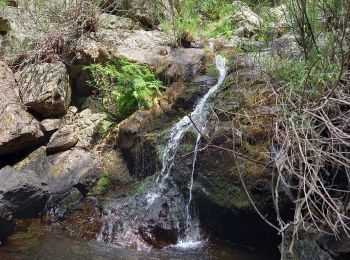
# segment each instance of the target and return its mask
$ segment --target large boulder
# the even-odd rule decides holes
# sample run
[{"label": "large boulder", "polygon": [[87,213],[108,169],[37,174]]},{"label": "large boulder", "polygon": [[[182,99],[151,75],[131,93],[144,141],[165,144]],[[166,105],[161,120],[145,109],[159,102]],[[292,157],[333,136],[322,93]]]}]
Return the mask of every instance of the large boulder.
[{"label": "large boulder", "polygon": [[65,65],[61,62],[57,62],[55,63],[45,63],[28,65],[16,75],[18,78],[20,92],[23,103],[33,111],[46,118],[51,117],[63,116],[66,113],[71,101],[71,89],[69,79]]},{"label": "large boulder", "polygon": [[166,82],[183,81],[191,81],[198,74],[204,71],[205,67],[205,59],[206,57],[204,49],[185,48],[187,49],[181,49],[170,52],[168,56],[158,61],[158,70]]},{"label": "large boulder", "polygon": [[16,90],[18,89],[12,72],[6,64],[0,61],[0,140],[0,155],[9,154],[17,152],[40,143],[44,135],[41,130],[39,122],[26,111],[26,107],[21,104],[18,92]]},{"label": "large boulder", "polygon": [[100,29],[97,33],[93,33],[80,39],[77,44],[74,56],[74,62],[69,68],[73,83],[73,84],[78,94],[87,96],[93,91],[86,83],[90,78],[89,72],[83,67],[92,63],[102,63],[113,58],[125,58],[140,64],[154,67],[159,59],[165,56],[170,52],[169,39],[165,33],[157,31],[133,30],[117,29]]},{"label": "large boulder", "polygon": [[[262,74],[247,57],[234,56],[229,58],[234,65],[213,102],[213,113],[209,116],[207,139],[202,145],[207,148],[198,153],[196,164],[196,181],[194,187],[194,200],[197,204],[201,221],[206,224],[213,235],[237,243],[259,248],[265,250],[276,250],[279,242],[278,234],[262,220],[255,211],[241,183],[241,175],[246,188],[259,210],[271,221],[275,221],[274,209],[272,201],[271,188],[271,179],[273,170],[269,164],[270,159],[271,115],[273,108],[271,101],[268,97],[271,91]],[[190,177],[181,175],[187,165],[184,156],[191,151],[185,151],[177,155],[183,159],[176,165],[178,177],[174,178],[181,185],[183,179]],[[281,195],[281,212],[288,207],[288,200]],[[182,144],[182,148],[194,142],[195,138],[191,137],[186,143]]]},{"label": "large boulder", "polygon": [[108,0],[103,2],[105,8],[111,12],[120,16],[126,16],[140,23],[146,27],[154,27],[158,22],[156,17],[159,17],[160,11],[163,11],[165,15],[169,13],[170,5],[170,1],[166,0],[163,0],[155,2],[151,0],[142,0],[120,1],[116,1]]},{"label": "large boulder", "polygon": [[44,153],[39,152],[29,160],[25,161],[18,165],[21,169],[34,171],[38,173],[40,179],[47,184],[46,186],[51,195],[51,207],[59,203],[74,191],[79,190],[82,195],[86,195],[96,184],[102,173],[108,173],[108,177],[112,183],[127,183],[131,180],[124,162],[120,154],[116,151],[106,151],[98,154],[80,149],[73,149],[64,152],[48,156]]},{"label": "large boulder", "polygon": [[15,218],[28,218],[35,217],[44,210],[49,196],[48,190],[46,188],[46,183],[36,175],[35,171],[23,170],[18,171],[9,166],[0,169],[0,203],[5,205]]}]

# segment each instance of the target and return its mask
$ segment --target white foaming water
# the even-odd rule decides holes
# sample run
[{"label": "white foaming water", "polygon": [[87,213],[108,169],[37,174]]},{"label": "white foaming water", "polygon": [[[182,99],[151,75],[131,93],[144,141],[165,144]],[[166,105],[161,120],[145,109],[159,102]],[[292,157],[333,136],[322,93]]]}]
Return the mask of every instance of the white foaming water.
[{"label": "white foaming water", "polygon": [[168,143],[163,154],[163,158],[161,176],[163,177],[161,182],[161,186],[164,186],[164,183],[169,176],[174,163],[175,156],[183,136],[190,128],[194,128],[202,132],[205,130],[205,125],[207,121],[207,117],[209,113],[209,109],[206,105],[209,97],[217,91],[223,82],[226,76],[226,69],[225,58],[220,55],[216,55],[216,66],[220,74],[218,81],[214,86],[209,89],[209,90],[199,102],[189,116],[185,116],[172,127]]},{"label": "white foaming water", "polygon": [[[171,129],[168,143],[162,155],[162,167],[161,174],[158,176],[157,183],[161,177],[161,180],[156,189],[146,195],[146,199],[149,208],[158,197],[162,196],[163,191],[167,188],[167,181],[171,176],[171,170],[174,164],[176,154],[182,139],[184,135],[188,130],[193,129],[199,132],[197,136],[192,163],[192,169],[189,187],[189,199],[186,206],[186,219],[184,236],[182,238],[175,246],[182,249],[199,247],[205,243],[201,236],[198,219],[191,214],[191,205],[193,198],[192,190],[193,190],[195,168],[197,157],[197,152],[199,147],[202,134],[206,134],[206,128],[207,118],[210,111],[210,107],[208,101],[211,96],[218,91],[226,76],[227,71],[226,69],[225,58],[220,55],[216,55],[216,66],[219,72],[219,77],[217,83],[209,89],[207,93],[201,98],[190,115],[185,116],[174,125]],[[209,44],[210,49],[214,51],[214,43],[212,40]]]},{"label": "white foaming water", "polygon": [[181,241],[177,243],[178,244],[171,246],[173,247],[182,249],[186,249],[197,248],[203,246],[204,246],[207,241],[203,240],[199,240],[201,241],[197,241],[181,242]]}]

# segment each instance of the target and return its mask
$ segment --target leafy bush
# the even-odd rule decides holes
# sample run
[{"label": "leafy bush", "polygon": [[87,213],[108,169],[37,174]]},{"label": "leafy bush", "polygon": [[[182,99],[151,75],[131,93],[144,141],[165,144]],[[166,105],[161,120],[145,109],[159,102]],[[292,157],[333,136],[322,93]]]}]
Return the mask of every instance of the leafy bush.
[{"label": "leafy bush", "polygon": [[148,108],[153,105],[156,99],[163,87],[161,82],[155,78],[155,75],[146,67],[135,64],[123,59],[115,59],[103,64],[93,64],[87,67],[90,70],[93,80],[87,82],[91,85],[98,91],[99,97],[99,102],[98,107],[102,110],[118,120],[126,117],[138,109]]},{"label": "leafy bush", "polygon": [[208,38],[217,36],[230,37],[232,34],[232,25],[230,16],[233,10],[233,6],[229,0],[181,0],[172,21],[168,19],[163,19],[160,24],[165,31],[172,32],[175,39],[192,38]]}]

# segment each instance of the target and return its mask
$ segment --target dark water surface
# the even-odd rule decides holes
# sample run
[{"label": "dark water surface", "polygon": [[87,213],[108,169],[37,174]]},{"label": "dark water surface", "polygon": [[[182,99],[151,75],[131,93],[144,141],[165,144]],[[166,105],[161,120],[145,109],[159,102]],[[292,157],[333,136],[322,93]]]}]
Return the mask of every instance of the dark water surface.
[{"label": "dark water surface", "polygon": [[47,260],[91,260],[114,259],[128,260],[139,259],[158,259],[162,260],[175,259],[201,259],[246,260],[267,260],[276,259],[276,257],[262,255],[249,250],[240,248],[221,242],[208,242],[199,247],[191,248],[174,248],[172,247],[160,250],[154,250],[147,252],[142,252],[121,247],[93,241],[87,241],[75,239],[67,235],[57,227],[54,226],[44,227],[38,223],[33,223],[30,227],[20,228],[16,234],[12,236],[6,244],[0,247],[0,260]]}]

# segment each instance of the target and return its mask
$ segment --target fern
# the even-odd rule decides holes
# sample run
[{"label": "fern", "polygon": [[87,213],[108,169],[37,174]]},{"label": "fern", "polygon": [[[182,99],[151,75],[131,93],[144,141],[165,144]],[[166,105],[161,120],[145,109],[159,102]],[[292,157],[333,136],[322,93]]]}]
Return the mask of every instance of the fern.
[{"label": "fern", "polygon": [[121,119],[126,117],[138,109],[144,109],[152,106],[163,88],[162,84],[148,68],[130,62],[124,59],[114,59],[104,64],[92,64],[86,68],[90,70],[93,80],[87,82],[99,92],[99,107],[104,111],[111,115],[116,119]]}]

